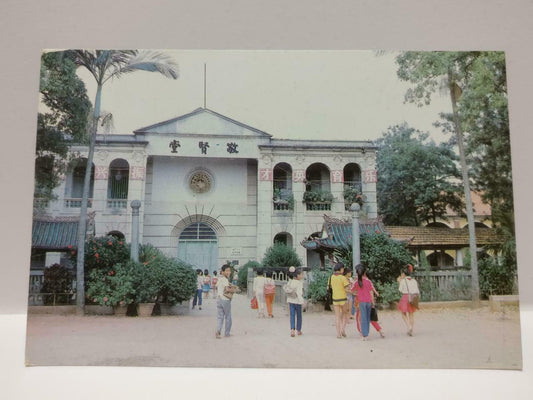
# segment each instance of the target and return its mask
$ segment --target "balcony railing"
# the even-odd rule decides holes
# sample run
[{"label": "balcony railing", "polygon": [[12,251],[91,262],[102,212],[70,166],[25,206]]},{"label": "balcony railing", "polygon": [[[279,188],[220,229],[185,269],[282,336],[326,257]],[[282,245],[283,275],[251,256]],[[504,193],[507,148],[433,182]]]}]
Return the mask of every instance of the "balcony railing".
[{"label": "balcony railing", "polygon": [[[80,198],[65,198],[64,201],[65,207],[68,208],[79,208],[81,207],[82,199]],[[92,206],[92,199],[88,199],[88,207],[91,208]]]},{"label": "balcony railing", "polygon": [[273,206],[275,211],[286,211],[290,210],[289,202],[286,200],[274,200],[273,202]]},{"label": "balcony railing", "polygon": [[107,206],[108,208],[121,209],[126,209],[127,207],[127,199],[108,199],[107,202]]},{"label": "balcony railing", "polygon": [[306,202],[306,210],[309,211],[331,211],[331,202]]}]

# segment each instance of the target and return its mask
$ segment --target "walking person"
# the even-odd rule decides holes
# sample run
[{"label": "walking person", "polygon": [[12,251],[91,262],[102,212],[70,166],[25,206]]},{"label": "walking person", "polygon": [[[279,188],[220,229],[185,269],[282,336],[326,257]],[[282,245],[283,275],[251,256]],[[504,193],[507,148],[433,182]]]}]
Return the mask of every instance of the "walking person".
[{"label": "walking person", "polygon": [[202,308],[202,301],[203,281],[203,273],[201,269],[196,269],[197,275],[197,288],[196,292],[194,296],[192,308],[193,309],[195,308],[198,303],[199,309],[200,311]]},{"label": "walking person", "polygon": [[348,316],[346,307],[348,302],[347,295],[347,291],[349,291],[349,281],[344,274],[344,265],[340,262],[334,265],[334,273],[330,278],[329,286],[332,290],[332,298],[335,315],[335,324],[337,332],[337,338],[340,339],[347,336],[345,330],[347,322]]},{"label": "walking person", "polygon": [[399,279],[399,291],[403,294],[398,304],[398,308],[402,314],[402,318],[408,330],[407,333],[409,336],[413,336],[414,322],[414,313],[418,307],[411,304],[409,300],[409,295],[419,295],[420,293],[417,281],[411,276],[413,269],[413,265],[409,264],[404,268]]},{"label": "walking person", "polygon": [[[383,330],[378,320],[377,319],[377,312],[378,311],[374,310],[375,312],[376,320],[372,320],[372,318],[370,319],[370,323],[376,331],[380,334],[381,338],[385,338],[385,335]],[[362,335],[361,330],[361,321],[359,307],[357,303],[357,306],[356,311],[357,309],[356,318],[356,324],[358,332]],[[378,291],[374,288],[373,287],[373,292],[376,297],[380,296]],[[372,314],[372,309],[371,311],[371,316]]]},{"label": "walking person", "polygon": [[225,263],[221,269],[220,276],[217,283],[217,327],[215,335],[217,339],[221,338],[222,328],[224,324],[224,335],[229,338],[232,325],[231,310],[231,301],[233,297],[233,294],[239,291],[238,287],[229,283],[229,278],[231,275],[231,267]]},{"label": "walking person", "polygon": [[301,268],[296,268],[291,274],[291,278],[286,286],[287,300],[290,312],[290,336],[295,338],[295,335],[302,335],[302,307],[305,303],[303,296],[303,285],[302,281],[303,277],[303,272]]},{"label": "walking person", "polygon": [[216,300],[217,294],[217,283],[218,281],[217,272],[215,269],[213,272],[213,275],[211,279],[211,288],[213,292],[213,298],[215,298]]},{"label": "walking person", "polygon": [[371,310],[374,303],[374,294],[372,282],[368,278],[366,274],[367,267],[362,264],[358,264],[356,267],[357,279],[352,288],[352,292],[356,293],[359,305],[361,331],[362,335],[362,340],[364,341],[368,340],[370,322]]},{"label": "walking person", "polygon": [[208,269],[205,269],[203,273],[204,274],[203,283],[202,289],[204,298],[207,299],[209,296],[209,292],[211,288],[211,277],[209,274],[209,273]]},{"label": "walking person", "polygon": [[264,289],[265,285],[265,279],[264,275],[263,268],[258,268],[256,271],[257,276],[253,279],[253,291],[252,295],[256,297],[258,305],[258,318],[266,318],[265,309],[265,293]]},{"label": "walking person", "polygon": [[275,282],[273,278],[273,273],[270,269],[265,272],[266,277],[264,286],[265,300],[268,316],[269,318],[273,318],[272,308],[273,304],[275,298],[276,288]]}]

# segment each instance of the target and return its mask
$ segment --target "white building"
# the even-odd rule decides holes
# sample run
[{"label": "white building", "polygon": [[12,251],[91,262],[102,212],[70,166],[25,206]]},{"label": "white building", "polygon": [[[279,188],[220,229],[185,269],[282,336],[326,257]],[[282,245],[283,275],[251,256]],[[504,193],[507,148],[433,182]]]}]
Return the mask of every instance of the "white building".
[{"label": "white building", "polygon": [[[266,133],[205,108],[200,108],[188,114],[136,130],[131,135],[98,135],[95,152],[92,191],[89,211],[95,211],[94,226],[96,236],[112,234],[131,240],[131,201],[140,199],[140,242],[153,244],[169,255],[178,257],[200,268],[216,269],[228,260],[243,264],[250,260],[261,261],[267,248],[277,240],[293,247],[307,266],[320,265],[319,255],[299,245],[302,240],[321,232],[324,213],[337,218],[349,217],[343,197],[345,187],[357,187],[365,197],[363,212],[369,218],[377,217],[376,192],[376,148],[369,140],[334,141],[335,132],[325,132],[323,140],[296,140],[274,139]],[[47,213],[59,217],[79,215],[85,163],[73,163],[56,192],[58,199],[48,206]],[[331,192],[333,201],[303,202],[305,191],[316,193],[320,191]],[[82,157],[88,153],[86,147],[71,148]],[[354,131],[354,138],[361,134]]]}]

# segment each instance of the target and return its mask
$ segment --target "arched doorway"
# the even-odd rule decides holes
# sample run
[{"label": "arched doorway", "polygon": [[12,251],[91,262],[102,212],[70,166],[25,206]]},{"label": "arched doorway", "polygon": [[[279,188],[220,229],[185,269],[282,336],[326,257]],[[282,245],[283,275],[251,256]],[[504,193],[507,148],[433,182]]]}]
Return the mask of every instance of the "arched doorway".
[{"label": "arched doorway", "polygon": [[212,271],[217,269],[218,251],[218,241],[216,233],[210,226],[202,222],[198,222],[188,225],[181,233],[178,240],[178,259],[190,264],[195,268],[206,269]]},{"label": "arched doorway", "polygon": [[289,233],[285,232],[281,232],[281,233],[276,234],[273,241],[275,245],[275,243],[281,243],[287,246],[292,248],[293,246],[293,242],[292,235]]}]

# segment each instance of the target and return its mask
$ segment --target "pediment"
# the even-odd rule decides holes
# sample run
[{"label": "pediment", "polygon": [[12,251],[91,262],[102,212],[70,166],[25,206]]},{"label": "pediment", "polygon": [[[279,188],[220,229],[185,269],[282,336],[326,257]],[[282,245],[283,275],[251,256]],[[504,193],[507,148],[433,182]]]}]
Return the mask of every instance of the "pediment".
[{"label": "pediment", "polygon": [[149,133],[172,134],[191,134],[215,136],[235,135],[240,136],[267,137],[271,137],[271,135],[208,109],[200,108],[192,112],[166,121],[165,121],[135,130],[134,133]]}]

